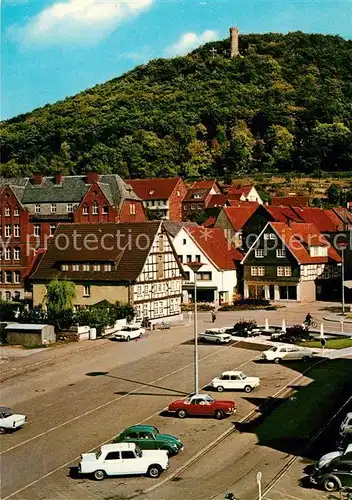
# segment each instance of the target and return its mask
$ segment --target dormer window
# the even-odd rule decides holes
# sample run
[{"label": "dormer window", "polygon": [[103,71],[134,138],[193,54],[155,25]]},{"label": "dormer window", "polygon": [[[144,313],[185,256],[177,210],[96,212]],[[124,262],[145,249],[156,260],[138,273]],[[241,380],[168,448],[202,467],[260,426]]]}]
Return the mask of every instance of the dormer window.
[{"label": "dormer window", "polygon": [[19,216],[19,208],[16,206],[14,209],[14,216],[17,217]]},{"label": "dormer window", "polygon": [[8,205],[6,205],[5,210],[5,216],[10,216],[10,206]]},{"label": "dormer window", "polygon": [[92,212],[93,215],[98,215],[99,213],[99,205],[97,203],[93,203]]},{"label": "dormer window", "polygon": [[102,214],[104,214],[104,215],[108,214],[108,206],[106,205],[105,204],[102,208]]},{"label": "dormer window", "polygon": [[89,210],[87,205],[85,205],[84,204],[83,209],[82,211],[83,215],[87,215],[89,214]]}]

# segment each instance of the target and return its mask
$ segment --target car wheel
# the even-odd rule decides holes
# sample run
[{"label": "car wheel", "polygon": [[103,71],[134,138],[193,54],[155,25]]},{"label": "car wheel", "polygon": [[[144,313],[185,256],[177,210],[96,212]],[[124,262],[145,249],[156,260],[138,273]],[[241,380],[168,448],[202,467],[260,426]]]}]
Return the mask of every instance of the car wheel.
[{"label": "car wheel", "polygon": [[216,410],[214,415],[216,419],[220,420],[223,419],[224,415],[222,411],[220,410]]},{"label": "car wheel", "polygon": [[221,342],[220,338],[219,340],[218,338],[216,341],[217,344],[220,344]]},{"label": "car wheel", "polygon": [[127,343],[128,342],[131,340],[130,336],[127,336],[126,339]]},{"label": "car wheel", "polygon": [[2,427],[0,427],[0,434],[5,434],[6,432],[6,428]]},{"label": "car wheel", "polygon": [[218,392],[223,392],[224,391],[224,387],[222,386],[218,386],[217,389]]},{"label": "car wheel", "polygon": [[309,361],[310,357],[308,356],[303,356],[302,359],[303,362],[305,362]]},{"label": "car wheel", "polygon": [[96,470],[93,474],[93,475],[95,479],[95,480],[100,481],[104,479],[105,479],[105,471],[103,470]]},{"label": "car wheel", "polygon": [[149,466],[147,473],[148,476],[152,478],[158,478],[160,475],[162,470],[160,466],[156,464],[152,464],[154,465]]},{"label": "car wheel", "polygon": [[185,418],[187,415],[186,411],[184,410],[178,410],[177,415],[180,418]]},{"label": "car wheel", "polygon": [[335,478],[331,477],[329,477],[324,480],[323,485],[324,489],[329,492],[337,491],[340,487],[340,486],[338,482]]},{"label": "car wheel", "polygon": [[280,358],[275,358],[274,361],[274,363],[279,364],[281,360]]},{"label": "car wheel", "polygon": [[246,393],[250,393],[252,391],[252,387],[248,385],[247,384],[244,388],[244,390]]}]

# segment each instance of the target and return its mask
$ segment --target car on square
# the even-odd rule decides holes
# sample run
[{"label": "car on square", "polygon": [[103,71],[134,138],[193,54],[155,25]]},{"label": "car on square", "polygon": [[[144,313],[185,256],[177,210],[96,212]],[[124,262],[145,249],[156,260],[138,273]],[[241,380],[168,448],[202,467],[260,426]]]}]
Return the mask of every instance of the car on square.
[{"label": "car on square", "polygon": [[123,442],[132,442],[139,446],[140,449],[145,450],[166,450],[169,455],[174,455],[183,450],[184,446],[180,439],[172,435],[160,433],[156,427],[151,425],[135,425],[127,428],[114,439],[114,443]]},{"label": "car on square", "polygon": [[233,401],[229,401],[215,400],[210,394],[196,394],[182,400],[177,400],[169,404],[168,409],[168,413],[175,413],[180,418],[185,418],[189,416],[201,416],[205,417],[210,416],[219,420],[225,418],[225,416],[234,414],[236,411],[236,403]]},{"label": "car on square", "polygon": [[220,376],[215,378],[211,381],[210,386],[217,390],[218,392],[222,392],[225,390],[240,390],[244,391],[248,393],[260,385],[260,379],[257,377],[249,377],[240,371],[225,371]]}]

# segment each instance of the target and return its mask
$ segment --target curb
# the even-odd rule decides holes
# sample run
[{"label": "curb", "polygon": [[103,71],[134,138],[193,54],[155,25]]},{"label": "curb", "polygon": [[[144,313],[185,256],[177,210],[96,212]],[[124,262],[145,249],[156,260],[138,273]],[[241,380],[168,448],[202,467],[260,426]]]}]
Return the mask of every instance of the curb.
[{"label": "curb", "polygon": [[352,320],[348,318],[343,319],[342,317],[340,318],[334,318],[330,316],[322,318],[324,321],[336,323],[341,324],[342,321],[344,325],[345,324],[352,325]]}]

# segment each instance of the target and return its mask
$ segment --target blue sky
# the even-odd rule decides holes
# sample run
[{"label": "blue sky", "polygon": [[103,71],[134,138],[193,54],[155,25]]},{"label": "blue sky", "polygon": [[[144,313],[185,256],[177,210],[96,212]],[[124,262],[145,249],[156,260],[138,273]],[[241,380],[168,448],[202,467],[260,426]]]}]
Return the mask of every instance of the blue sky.
[{"label": "blue sky", "polygon": [[205,0],[2,0],[2,46],[1,117],[5,119],[58,100],[122,74],[137,65],[157,57],[170,57],[187,52],[207,41],[225,38],[231,25],[237,25],[242,33],[286,32],[298,30],[309,32],[336,34],[351,39],[352,27],[352,3],[348,0],[265,1]]}]

